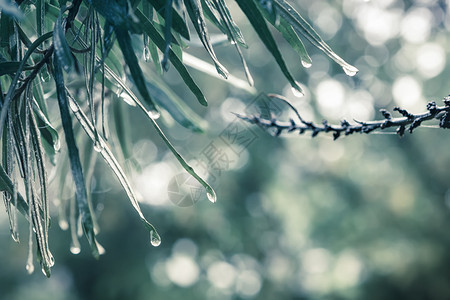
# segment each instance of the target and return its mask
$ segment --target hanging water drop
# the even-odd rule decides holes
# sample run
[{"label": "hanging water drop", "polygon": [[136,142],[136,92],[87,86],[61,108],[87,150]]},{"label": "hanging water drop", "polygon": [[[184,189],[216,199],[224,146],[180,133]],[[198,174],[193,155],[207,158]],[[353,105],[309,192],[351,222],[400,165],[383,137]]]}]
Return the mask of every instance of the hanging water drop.
[{"label": "hanging water drop", "polygon": [[299,98],[304,96],[304,93],[300,90],[296,88],[292,87],[291,90],[292,88],[292,92],[294,96]]},{"label": "hanging water drop", "polygon": [[146,45],[144,46],[143,55],[144,61],[147,62],[150,60],[151,55],[148,45]]},{"label": "hanging water drop", "polygon": [[26,265],[26,269],[28,273],[28,274],[32,274],[34,271],[34,265],[32,261],[30,262],[29,260]]},{"label": "hanging water drop", "polygon": [[49,254],[49,265],[50,267],[54,266],[55,262],[55,260],[52,254],[50,252]]},{"label": "hanging water drop", "polygon": [[122,97],[123,89],[121,86],[119,87],[118,88],[116,92],[115,92],[117,97],[120,98]]},{"label": "hanging water drop", "polygon": [[150,232],[150,237],[151,245],[155,247],[158,247],[161,243],[161,239],[159,235],[156,231],[152,230]]},{"label": "hanging water drop", "polygon": [[307,61],[302,59],[301,61],[301,65],[302,64],[304,68],[310,68],[312,66],[312,62],[311,61]]},{"label": "hanging water drop", "polygon": [[215,192],[211,187],[207,187],[206,190],[207,197],[210,202],[215,203],[217,201],[217,197]]},{"label": "hanging water drop", "polygon": [[49,278],[50,276],[50,270],[46,268],[43,266],[42,266],[41,270],[44,275]]},{"label": "hanging water drop", "polygon": [[158,119],[160,117],[160,113],[156,110],[151,110],[147,111],[148,116],[154,120]]},{"label": "hanging water drop", "polygon": [[49,82],[51,78],[51,76],[49,72],[47,67],[43,67],[40,72],[40,77],[42,82]]},{"label": "hanging water drop", "polygon": [[301,87],[299,82],[295,81],[295,82],[292,86],[291,88],[292,92],[295,97],[299,97],[299,98],[304,96],[305,95]]},{"label": "hanging water drop", "polygon": [[75,100],[69,100],[69,105],[71,110],[75,113],[79,111],[79,106],[78,106],[76,102],[75,104]]},{"label": "hanging water drop", "polygon": [[79,254],[81,251],[80,247],[78,246],[72,245],[70,248],[70,252],[75,255]]},{"label": "hanging water drop", "polygon": [[134,100],[133,100],[129,94],[124,91],[122,92],[117,96],[129,105],[134,107],[135,105],[136,107],[136,104]]},{"label": "hanging water drop", "polygon": [[18,232],[11,230],[11,236],[14,241],[14,242],[18,243],[20,242],[19,237],[19,236]]},{"label": "hanging water drop", "polygon": [[106,251],[104,247],[99,243],[98,242],[96,239],[95,241],[98,251],[99,256],[100,255],[104,255]]},{"label": "hanging water drop", "polygon": [[63,219],[60,218],[58,222],[59,227],[64,231],[68,229],[69,228],[69,224],[68,224],[67,220]]},{"label": "hanging water drop", "polygon": [[294,96],[299,98],[304,96],[305,95],[303,91],[300,86],[300,84],[296,81],[294,86],[291,87],[291,90]]},{"label": "hanging water drop", "polygon": [[351,77],[356,75],[357,74],[359,70],[356,68],[352,66],[347,66],[349,67],[343,67],[344,72],[349,76],[351,76]]},{"label": "hanging water drop", "polygon": [[97,152],[101,152],[103,149],[103,147],[100,141],[98,140],[97,139],[94,143],[94,150]]},{"label": "hanging water drop", "polygon": [[280,20],[281,18],[279,14],[275,11],[275,25],[277,28],[280,24]]}]

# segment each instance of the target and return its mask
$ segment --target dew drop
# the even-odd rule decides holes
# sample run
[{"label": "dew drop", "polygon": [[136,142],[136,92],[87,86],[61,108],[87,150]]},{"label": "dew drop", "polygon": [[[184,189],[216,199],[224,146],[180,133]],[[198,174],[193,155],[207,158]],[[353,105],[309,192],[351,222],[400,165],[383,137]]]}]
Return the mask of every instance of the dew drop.
[{"label": "dew drop", "polygon": [[41,69],[40,76],[42,82],[49,82],[51,78],[51,76],[46,67],[45,67]]},{"label": "dew drop", "polygon": [[149,110],[147,113],[149,117],[155,120],[159,118],[160,117],[160,113],[156,110]]},{"label": "dew drop", "polygon": [[72,245],[70,248],[70,252],[75,255],[79,254],[81,251],[80,247]]},{"label": "dew drop", "polygon": [[301,60],[301,64],[302,64],[304,68],[310,68],[312,65],[311,61],[309,61]]},{"label": "dew drop", "polygon": [[70,108],[73,112],[78,112],[79,110],[79,106],[77,105],[78,104],[73,101],[75,100],[71,101],[73,100],[69,100],[69,104]]},{"label": "dew drop", "polygon": [[50,277],[50,271],[48,270],[43,266],[41,269],[42,273],[47,277]]},{"label": "dew drop", "polygon": [[129,105],[132,106],[136,106],[136,104],[134,100],[133,100],[129,94],[124,91],[123,91],[117,96],[120,98]]},{"label": "dew drop", "polygon": [[18,232],[14,231],[11,230],[11,236],[14,241],[14,242],[18,243],[20,242],[19,237],[19,236]]},{"label": "dew drop", "polygon": [[150,55],[150,51],[148,47],[149,46],[145,46],[143,52],[143,57],[145,62],[148,62],[150,59],[151,53]]},{"label": "dew drop", "polygon": [[34,264],[32,262],[28,262],[26,266],[26,271],[27,269],[28,274],[32,274],[34,271]]},{"label": "dew drop", "polygon": [[99,243],[97,242],[99,241],[95,240],[99,255],[104,255],[106,251],[104,247]]},{"label": "dew drop", "polygon": [[100,152],[104,149],[103,148],[100,141],[98,140],[97,139],[94,143],[94,149],[96,152]]},{"label": "dew drop", "polygon": [[68,224],[67,220],[64,219],[60,219],[58,222],[59,227],[63,230],[65,231],[66,230],[69,228],[69,224]]},{"label": "dew drop", "polygon": [[116,92],[116,96],[120,98],[121,96],[122,98],[123,88],[121,87],[119,87]]},{"label": "dew drop", "polygon": [[50,267],[54,266],[55,262],[55,260],[52,254],[50,252],[49,254],[49,265]]},{"label": "dew drop", "polygon": [[151,245],[155,247],[158,247],[161,243],[161,239],[159,235],[156,231],[152,230],[150,232],[150,237]]},{"label": "dew drop", "polygon": [[294,96],[299,98],[304,96],[304,93],[300,90],[297,88],[292,87],[291,89]]},{"label": "dew drop", "polygon": [[275,12],[275,25],[277,28],[280,24],[280,18],[281,18],[279,14]]},{"label": "dew drop", "polygon": [[206,192],[208,200],[213,203],[215,203],[217,201],[217,197],[215,191],[211,188],[207,188],[207,192]]},{"label": "dew drop", "polygon": [[358,72],[359,70],[356,68],[352,66],[348,67],[343,67],[344,72],[349,76],[355,76]]}]

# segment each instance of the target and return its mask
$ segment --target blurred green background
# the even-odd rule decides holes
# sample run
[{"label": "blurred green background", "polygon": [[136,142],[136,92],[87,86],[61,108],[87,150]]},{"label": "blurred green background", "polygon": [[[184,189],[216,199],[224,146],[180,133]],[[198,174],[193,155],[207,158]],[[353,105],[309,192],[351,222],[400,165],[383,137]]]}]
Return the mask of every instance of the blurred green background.
[{"label": "blurred green background", "polygon": [[[208,109],[199,106],[172,69],[163,77],[192,108],[202,114],[209,124],[207,132],[201,135],[190,132],[163,116],[160,122],[177,148],[198,169],[207,171],[218,195],[217,204],[208,203],[204,194],[191,196],[196,205],[185,207],[173,204],[173,189],[179,185],[175,178],[186,179],[182,169],[163,144],[141,112],[130,107],[130,118],[133,122],[134,159],[140,164],[140,169],[128,171],[141,198],[144,213],[159,230],[163,241],[159,247],[151,247],[147,233],[114,176],[99,157],[92,187],[101,230],[97,238],[107,252],[97,260],[93,259],[83,238],[81,254],[75,255],[70,252],[70,234],[59,227],[56,207],[50,234],[50,246],[56,261],[51,278],[47,279],[40,271],[28,276],[26,270],[28,227],[24,220],[20,227],[21,244],[12,242],[4,209],[0,213],[0,299],[349,299],[450,299],[450,157],[448,132],[434,127],[421,127],[413,134],[401,138],[391,133],[349,136],[335,141],[325,134],[317,137],[290,135],[275,138],[258,128],[238,121],[232,113],[252,112],[258,96],[192,69],[193,74],[210,102]],[[347,77],[340,67],[310,46],[313,65],[308,69],[302,68],[296,54],[280,36],[276,36],[290,69],[307,92],[301,99],[295,96],[268,52],[260,42],[233,1],[229,1],[234,17],[250,46],[245,52],[258,92],[277,93],[286,96],[306,119],[318,122],[325,118],[334,124],[344,119],[370,120],[380,118],[379,109],[400,106],[416,113],[423,112],[430,99],[438,102],[449,93],[450,16],[447,12],[448,1],[352,0],[323,1],[292,0],[292,4],[314,25],[316,29],[337,53],[361,71],[354,77]],[[245,78],[238,58],[231,45],[217,45],[216,50],[219,58],[236,77]],[[224,140],[236,138],[229,131],[239,127],[243,142],[239,151],[231,151]],[[212,143],[225,159],[220,167],[204,153]],[[194,42],[186,52],[206,60],[206,54]],[[282,118],[287,116],[282,103],[273,103],[272,113]],[[180,195],[196,190],[188,181]]]}]

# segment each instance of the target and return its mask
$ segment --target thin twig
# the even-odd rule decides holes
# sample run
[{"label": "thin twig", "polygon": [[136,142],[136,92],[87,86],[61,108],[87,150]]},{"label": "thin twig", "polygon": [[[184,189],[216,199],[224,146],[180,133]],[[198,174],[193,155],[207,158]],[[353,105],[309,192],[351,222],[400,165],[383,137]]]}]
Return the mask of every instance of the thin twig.
[{"label": "thin twig", "polygon": [[287,122],[280,121],[275,118],[270,120],[264,119],[259,116],[248,116],[237,114],[236,115],[243,120],[260,126],[265,129],[274,128],[276,137],[285,131],[289,133],[297,131],[301,134],[307,132],[311,132],[313,138],[321,132],[332,132],[334,140],[338,138],[343,134],[347,136],[354,133],[370,133],[376,130],[384,130],[388,128],[396,128],[397,135],[403,136],[406,131],[411,133],[425,122],[434,119],[439,119],[439,128],[450,129],[450,95],[442,99],[445,105],[438,107],[434,101],[427,104],[427,111],[419,114],[413,114],[404,109],[396,107],[392,110],[402,115],[402,117],[392,118],[391,113],[384,109],[380,110],[385,120],[369,121],[356,121],[352,124],[345,120],[341,121],[341,125],[331,125],[325,120],[320,124],[305,121],[294,107],[285,99],[281,97],[273,95],[268,95],[273,98],[275,97],[287,103],[290,107],[297,115],[299,121],[297,122],[292,119]]}]

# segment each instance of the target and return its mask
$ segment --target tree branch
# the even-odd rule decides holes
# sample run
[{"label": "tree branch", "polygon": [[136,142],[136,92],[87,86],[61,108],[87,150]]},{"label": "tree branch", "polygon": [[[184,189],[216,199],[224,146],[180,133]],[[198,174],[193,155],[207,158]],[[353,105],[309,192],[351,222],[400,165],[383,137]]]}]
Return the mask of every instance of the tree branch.
[{"label": "tree branch", "polygon": [[345,120],[341,121],[341,125],[330,125],[325,119],[321,124],[317,124],[303,120],[297,110],[283,97],[276,95],[268,95],[269,97],[279,99],[287,103],[296,114],[299,121],[297,122],[291,118],[288,122],[283,122],[274,118],[270,120],[264,119],[259,116],[248,116],[236,114],[239,118],[250,123],[258,125],[265,129],[273,128],[276,130],[275,135],[278,136],[285,131],[289,133],[297,131],[301,134],[307,132],[311,132],[313,138],[322,132],[332,132],[334,140],[338,139],[343,134],[346,136],[355,133],[370,133],[376,130],[384,130],[390,128],[396,128],[397,135],[403,136],[406,130],[411,133],[425,122],[435,119],[439,119],[439,127],[446,129],[450,128],[450,95],[443,98],[444,106],[437,106],[435,102],[429,102],[427,105],[427,111],[419,114],[413,114],[404,109],[396,107],[392,110],[399,113],[403,117],[392,118],[391,113],[384,109],[380,110],[385,120],[369,121],[356,121],[352,124]]}]

